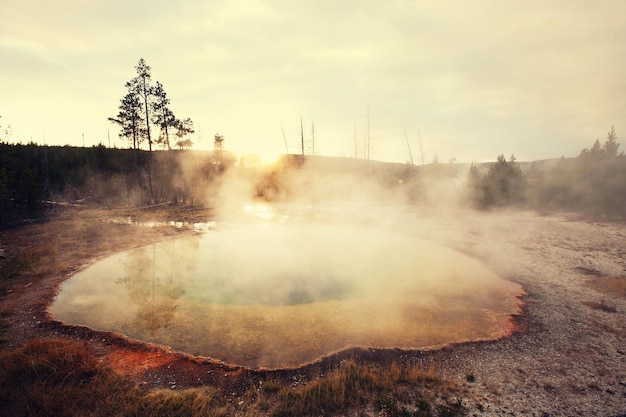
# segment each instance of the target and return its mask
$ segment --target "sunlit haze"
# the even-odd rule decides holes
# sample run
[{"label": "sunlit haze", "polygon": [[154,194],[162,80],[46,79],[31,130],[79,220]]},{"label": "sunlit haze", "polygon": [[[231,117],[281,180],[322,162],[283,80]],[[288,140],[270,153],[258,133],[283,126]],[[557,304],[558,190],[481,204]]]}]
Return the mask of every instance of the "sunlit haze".
[{"label": "sunlit haze", "polygon": [[115,0],[106,2],[3,0],[0,4],[0,137],[3,141],[55,145],[128,147],[107,117],[116,116],[118,104],[127,91],[123,84],[135,75],[135,67],[142,56],[151,67],[153,81],[161,81],[171,100],[171,108],[179,118],[189,117],[195,122],[194,149],[212,149],[215,132],[225,135],[224,149],[235,152],[258,153],[265,161],[280,153],[300,153],[300,118],[307,142],[315,125],[315,153],[332,156],[363,157],[368,136],[371,159],[406,162],[411,148],[414,159],[467,162],[495,160],[497,154],[515,154],[520,161],[575,155],[598,138],[602,140],[614,124],[618,134],[626,129],[626,78],[623,70],[626,58],[626,4],[623,0],[527,2],[489,1],[328,1],[298,2],[275,0],[156,2]]},{"label": "sunlit haze", "polygon": [[[358,216],[352,204],[339,204],[273,206],[260,204],[246,207],[241,217],[218,220],[216,228],[205,234],[170,240],[116,255],[96,263],[64,283],[50,311],[57,321],[124,333],[131,338],[161,344],[196,355],[201,355],[252,368],[280,368],[298,366],[332,353],[356,346],[387,348],[424,349],[470,340],[496,339],[508,334],[512,329],[511,315],[520,313],[522,286],[502,279],[477,261],[450,249],[419,238],[433,223],[424,213],[398,207],[358,204]],[[384,214],[375,219],[369,215]]]}]

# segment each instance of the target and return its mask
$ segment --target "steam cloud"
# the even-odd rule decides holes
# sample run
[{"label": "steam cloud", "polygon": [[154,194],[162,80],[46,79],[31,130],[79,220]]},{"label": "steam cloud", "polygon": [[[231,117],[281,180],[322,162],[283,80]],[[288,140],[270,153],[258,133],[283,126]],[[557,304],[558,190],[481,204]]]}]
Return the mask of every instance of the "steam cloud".
[{"label": "steam cloud", "polygon": [[[326,166],[307,165],[267,174],[265,183],[259,181],[259,172],[242,169],[228,170],[206,196],[216,210],[216,229],[205,234],[160,243],[105,259],[65,282],[51,311],[58,320],[124,333],[130,337],[168,345],[181,350],[255,368],[296,366],[350,346],[421,348],[468,340],[496,338],[510,331],[510,314],[518,312],[521,287],[496,276],[477,261],[428,240],[430,219],[423,218],[424,210],[408,204],[417,185],[398,182],[391,187],[385,173],[371,171],[343,173]],[[262,202],[271,194],[272,203]]]}]

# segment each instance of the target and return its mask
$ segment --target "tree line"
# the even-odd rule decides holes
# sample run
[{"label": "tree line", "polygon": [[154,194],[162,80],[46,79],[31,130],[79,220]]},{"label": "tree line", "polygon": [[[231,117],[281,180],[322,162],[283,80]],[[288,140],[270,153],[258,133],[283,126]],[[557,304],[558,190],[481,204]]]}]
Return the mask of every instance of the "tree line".
[{"label": "tree line", "polygon": [[474,165],[469,170],[467,184],[467,194],[470,202],[476,207],[486,209],[496,207],[513,206],[547,210],[568,210],[582,212],[588,214],[622,218],[626,217],[626,155],[619,151],[620,144],[613,125],[602,143],[597,139],[590,148],[584,148],[576,158],[561,158],[551,169],[538,169],[538,162],[531,163],[524,173],[514,156],[507,161],[504,155],[499,155],[495,163],[491,165],[485,174],[480,174],[478,166]]},{"label": "tree line", "polygon": [[620,144],[613,126],[602,144],[597,139],[590,148],[583,149],[577,158],[570,160],[562,158],[552,171],[541,176],[537,180],[535,186],[538,192],[534,197],[537,206],[552,208],[564,208],[596,215],[626,217],[626,156],[623,151],[619,151]]},{"label": "tree line", "polygon": [[[187,205],[198,205],[206,203],[206,194],[225,169],[234,164],[234,158],[227,154],[216,155],[212,152],[184,150],[160,151],[149,152],[144,150],[107,148],[101,145],[88,148],[64,146],[43,146],[31,143],[25,145],[0,143],[0,228],[25,218],[35,218],[59,204],[70,203],[101,207],[137,207],[151,204],[155,201]],[[137,174],[147,175],[145,169],[150,159],[154,173],[151,191],[146,188],[147,181]]]},{"label": "tree line", "polygon": [[[39,146],[35,144],[13,145],[0,141],[0,226],[45,207],[48,201],[86,201],[103,206],[135,206],[165,202],[176,204],[204,204],[207,192],[226,169],[235,165],[234,157],[225,152],[202,153],[183,150],[192,144],[187,137],[194,129],[190,119],[179,120],[169,108],[170,101],[160,83],[151,84],[149,67],[142,58],[136,68],[138,75],[126,83],[128,92],[121,100],[117,117],[108,119],[121,126],[120,136],[129,141],[131,149],[111,149],[100,146],[88,148]],[[474,164],[469,168],[465,187],[458,189],[459,168],[454,164],[433,164],[416,169],[413,165],[395,169],[382,165],[375,169],[368,164],[368,173],[386,188],[402,187],[412,202],[432,202],[444,196],[463,194],[473,206],[480,209],[509,206],[543,210],[570,210],[595,215],[626,219],[626,157],[620,146],[613,126],[603,142],[596,140],[575,158],[562,158],[549,166],[542,161],[520,164],[513,154],[508,159],[501,153],[493,163]],[[284,193],[282,178],[288,177],[305,162],[303,155],[299,163],[257,175],[258,196],[266,198]],[[170,135],[176,136],[178,149],[172,149]],[[159,133],[154,140],[150,126],[157,126]],[[140,149],[143,142],[148,142],[148,151]],[[338,160],[341,170],[351,169]],[[154,144],[163,149],[153,153]]]}]

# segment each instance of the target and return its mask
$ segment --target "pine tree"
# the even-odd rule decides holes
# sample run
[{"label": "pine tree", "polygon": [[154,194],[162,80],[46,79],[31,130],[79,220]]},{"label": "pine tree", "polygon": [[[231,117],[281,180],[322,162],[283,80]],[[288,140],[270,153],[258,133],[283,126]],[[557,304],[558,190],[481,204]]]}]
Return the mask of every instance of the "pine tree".
[{"label": "pine tree", "polygon": [[125,138],[132,142],[133,149],[138,149],[141,142],[145,135],[145,129],[142,128],[143,120],[141,113],[141,103],[138,96],[132,92],[130,90],[125,97],[121,101],[118,114],[116,117],[109,117],[108,120],[120,126],[119,138]]},{"label": "pine tree", "polygon": [[607,138],[605,142],[602,147],[602,150],[605,156],[614,157],[618,155],[618,150],[620,145],[617,141],[617,134],[613,125],[608,133]]},{"label": "pine tree", "polygon": [[516,162],[516,158],[513,154],[508,162],[503,154],[497,156],[496,163],[492,165],[486,175],[481,179],[479,179],[477,168],[472,165],[469,173],[468,184],[470,187],[470,198],[478,207],[505,206],[520,203],[524,201],[526,181],[520,168]]},{"label": "pine tree", "polygon": [[175,145],[182,149],[187,149],[191,147],[193,143],[188,137],[188,135],[194,133],[194,127],[193,122],[190,118],[186,118],[182,121],[178,121],[178,124],[175,126],[177,130],[176,135],[178,139]]},{"label": "pine tree", "polygon": [[139,61],[137,66],[135,67],[138,75],[126,83],[126,87],[130,93],[137,96],[141,101],[141,105],[143,113],[143,118],[145,122],[145,132],[149,147],[149,151],[152,151],[152,140],[150,126],[151,106],[151,102],[153,99],[154,87],[151,86],[151,69],[142,57]]},{"label": "pine tree", "polygon": [[161,83],[157,81],[153,91],[153,97],[154,99],[152,103],[153,119],[153,123],[160,128],[160,134],[157,142],[163,145],[167,150],[171,150],[169,136],[171,128],[176,128],[181,122],[177,119],[172,111],[169,107],[170,101]]}]

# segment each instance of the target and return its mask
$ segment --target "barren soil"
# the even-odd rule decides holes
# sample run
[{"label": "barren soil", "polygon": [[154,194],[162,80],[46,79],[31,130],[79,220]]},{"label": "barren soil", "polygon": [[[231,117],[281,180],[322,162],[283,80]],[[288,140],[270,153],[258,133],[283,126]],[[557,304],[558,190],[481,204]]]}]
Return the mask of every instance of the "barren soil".
[{"label": "barren soil", "polygon": [[[626,297],[624,284],[626,272],[626,224],[590,221],[572,215],[540,215],[530,212],[424,212],[420,214],[420,235],[482,260],[489,268],[504,278],[521,284],[526,292],[522,314],[513,321],[517,329],[512,335],[496,341],[459,344],[435,351],[355,350],[336,355],[300,369],[283,371],[273,374],[299,382],[315,377],[332,362],[350,356],[369,361],[393,358],[440,372],[444,378],[456,380],[465,388],[460,399],[471,415],[492,416],[516,415],[541,416],[626,416]],[[15,347],[30,339],[38,337],[69,337],[85,340],[114,368],[149,386],[177,388],[207,384],[217,385],[229,389],[235,397],[238,390],[249,386],[248,379],[262,378],[263,374],[173,352],[166,348],[130,341],[122,336],[79,327],[65,326],[51,320],[46,311],[61,282],[74,271],[111,251],[109,247],[71,265],[71,271],[34,280],[16,282],[0,302],[11,310],[8,346]],[[118,248],[131,247],[155,238],[155,231],[119,244]]]}]

